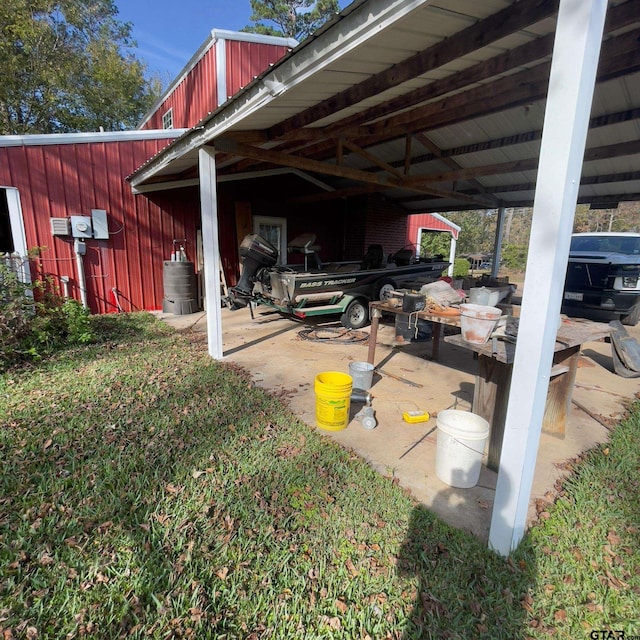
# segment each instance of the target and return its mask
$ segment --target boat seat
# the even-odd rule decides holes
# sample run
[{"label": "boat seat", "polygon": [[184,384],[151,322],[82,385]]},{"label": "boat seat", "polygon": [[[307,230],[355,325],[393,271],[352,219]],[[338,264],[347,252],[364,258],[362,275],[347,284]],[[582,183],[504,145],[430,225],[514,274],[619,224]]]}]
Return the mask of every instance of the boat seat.
[{"label": "boat seat", "polygon": [[379,269],[384,267],[384,254],[382,245],[378,244],[371,244],[369,247],[361,263],[361,269]]}]

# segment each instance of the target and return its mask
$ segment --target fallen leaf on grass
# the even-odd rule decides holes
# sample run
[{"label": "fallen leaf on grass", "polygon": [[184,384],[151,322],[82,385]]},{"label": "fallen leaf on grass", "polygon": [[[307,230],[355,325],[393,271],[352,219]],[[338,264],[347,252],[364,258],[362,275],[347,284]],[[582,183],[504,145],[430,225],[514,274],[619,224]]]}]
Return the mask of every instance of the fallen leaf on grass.
[{"label": "fallen leaf on grass", "polygon": [[38,560],[39,564],[42,566],[49,566],[55,563],[54,559],[49,553],[45,551],[40,556]]},{"label": "fallen leaf on grass", "polygon": [[621,539],[613,530],[609,530],[607,537],[607,538],[611,545],[615,545],[620,543]]},{"label": "fallen leaf on grass", "polygon": [[348,571],[352,578],[354,578],[358,576],[359,572],[358,570],[350,559],[346,559],[345,565]]},{"label": "fallen leaf on grass", "polygon": [[420,598],[423,608],[426,613],[432,613],[438,616],[442,615],[446,612],[443,606],[432,594],[424,592],[420,594]]},{"label": "fallen leaf on grass", "polygon": [[623,589],[629,589],[629,584],[621,580],[612,574],[609,570],[605,570],[605,573],[608,579],[608,585],[613,588],[617,590],[622,588]]},{"label": "fallen leaf on grass", "polygon": [[559,610],[555,612],[554,616],[554,620],[557,622],[562,622],[566,621],[567,617],[567,614],[565,610]]},{"label": "fallen leaf on grass", "polygon": [[169,483],[169,484],[166,485],[165,489],[168,493],[172,495],[176,495],[182,492],[183,491],[183,487]]},{"label": "fallen leaf on grass", "polygon": [[333,630],[341,630],[341,625],[339,617],[330,617],[325,615],[320,617],[321,623],[327,626]]},{"label": "fallen leaf on grass", "polygon": [[224,567],[217,571],[216,572],[216,576],[220,578],[222,580],[226,580],[229,571],[228,567]]},{"label": "fallen leaf on grass", "polygon": [[347,611],[348,607],[346,603],[344,601],[340,600],[336,600],[335,603],[336,608],[339,612],[344,614]]}]

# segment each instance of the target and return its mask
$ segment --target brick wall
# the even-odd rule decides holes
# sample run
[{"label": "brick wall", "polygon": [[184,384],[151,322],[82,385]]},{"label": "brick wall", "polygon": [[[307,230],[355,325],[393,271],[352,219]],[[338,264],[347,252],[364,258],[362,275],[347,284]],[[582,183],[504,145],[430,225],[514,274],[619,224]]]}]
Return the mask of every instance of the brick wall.
[{"label": "brick wall", "polygon": [[382,244],[385,254],[393,253],[406,246],[407,220],[407,214],[395,204],[380,196],[369,196],[366,204],[367,212],[367,223],[365,235],[365,248],[372,244]]}]

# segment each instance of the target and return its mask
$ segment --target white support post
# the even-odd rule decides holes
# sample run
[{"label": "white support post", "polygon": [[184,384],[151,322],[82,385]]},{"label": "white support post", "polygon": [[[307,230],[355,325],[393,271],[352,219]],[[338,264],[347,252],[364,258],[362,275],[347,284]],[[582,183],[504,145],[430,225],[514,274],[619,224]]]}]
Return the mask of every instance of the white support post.
[{"label": "white support post", "polygon": [[506,556],[516,547],[524,535],[559,316],[571,235],[607,4],[607,0],[560,0],[541,147],[526,275],[511,389],[509,398],[497,485],[488,545]]},{"label": "white support post", "polygon": [[454,235],[451,233],[451,238],[449,260],[450,264],[448,268],[447,275],[453,279],[454,271],[455,261],[457,241]]},{"label": "white support post", "polygon": [[221,359],[223,355],[222,336],[220,271],[220,254],[218,228],[218,217],[216,179],[215,153],[211,148],[203,147],[199,149],[199,166],[202,236],[204,259],[204,278],[207,315],[208,354],[215,359]]}]

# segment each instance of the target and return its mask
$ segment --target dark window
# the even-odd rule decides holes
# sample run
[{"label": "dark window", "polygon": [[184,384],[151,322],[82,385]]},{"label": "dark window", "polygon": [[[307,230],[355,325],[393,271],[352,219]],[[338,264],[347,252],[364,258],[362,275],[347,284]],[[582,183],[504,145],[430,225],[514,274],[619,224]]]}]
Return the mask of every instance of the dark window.
[{"label": "dark window", "polygon": [[0,189],[0,253],[11,253],[15,251],[11,229],[6,189]]}]

